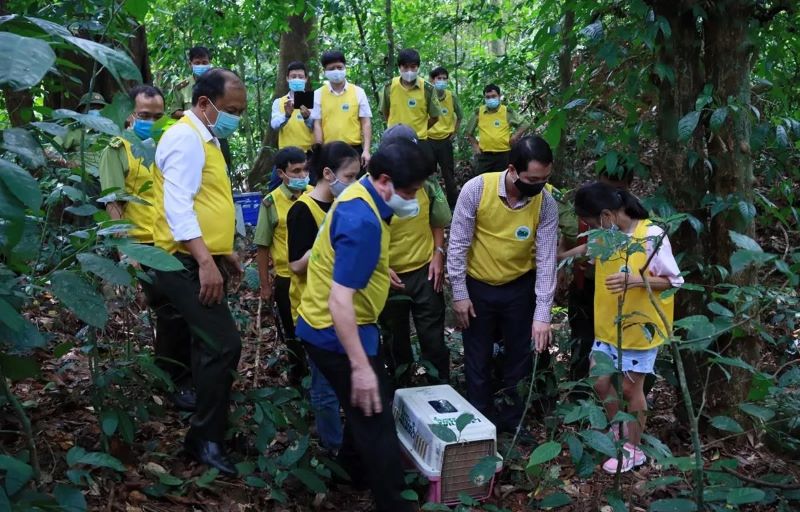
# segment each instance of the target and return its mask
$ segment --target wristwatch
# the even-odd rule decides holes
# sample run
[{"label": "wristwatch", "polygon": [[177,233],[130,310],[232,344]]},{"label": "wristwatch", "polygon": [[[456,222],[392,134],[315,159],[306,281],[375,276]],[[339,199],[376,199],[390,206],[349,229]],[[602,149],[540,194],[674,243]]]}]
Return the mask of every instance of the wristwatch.
[{"label": "wristwatch", "polygon": [[436,249],[435,250],[443,255],[446,255],[444,247],[438,246],[434,248]]}]

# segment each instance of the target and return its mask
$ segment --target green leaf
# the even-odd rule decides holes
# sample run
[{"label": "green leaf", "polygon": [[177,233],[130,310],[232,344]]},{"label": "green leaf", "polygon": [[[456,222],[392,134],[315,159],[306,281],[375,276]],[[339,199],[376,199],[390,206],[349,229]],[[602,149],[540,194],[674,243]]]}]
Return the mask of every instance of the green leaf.
[{"label": "green leaf", "polygon": [[429,427],[431,430],[438,438],[447,443],[456,442],[457,438],[456,434],[448,427],[444,425],[436,424],[429,424]]},{"label": "green leaf", "polygon": [[[124,130],[126,120],[131,114],[134,108],[134,104],[127,93],[118,92],[114,96],[111,103],[105,106],[101,112],[103,116],[114,121],[119,128]],[[134,141],[141,141],[135,134],[131,134]],[[130,133],[123,130],[123,135],[127,135]],[[129,3],[127,1],[125,5]]]},{"label": "green leaf", "polygon": [[142,78],[139,70],[127,54],[123,52],[93,41],[76,37],[71,36],[63,38],[82,50],[108,69],[108,70],[116,79],[119,84],[124,87],[124,80],[131,80],[137,82],[141,82]]},{"label": "green leaf", "polygon": [[43,347],[46,343],[45,339],[39,331],[38,328],[26,319],[24,319],[24,325],[22,330],[18,332],[13,331],[4,325],[0,324],[0,338],[7,346],[15,351],[23,352],[27,352],[34,348],[38,348]]},{"label": "green leaf", "polygon": [[113,136],[120,136],[121,132],[118,126],[112,120],[102,116],[98,116],[83,114],[67,109],[57,109],[52,114],[54,119],[72,119],[78,122],[87,128],[102,133]]},{"label": "green leaf", "polygon": [[219,470],[215,468],[210,468],[197,478],[195,482],[197,486],[203,488],[207,488],[212,484],[219,474]]},{"label": "green leaf", "polygon": [[125,11],[133,17],[138,20],[143,22],[146,15],[149,9],[149,0],[126,0],[123,6]]},{"label": "green leaf", "polygon": [[742,427],[736,421],[729,417],[725,416],[716,416],[711,419],[711,425],[716,428],[720,430],[727,431],[735,433],[742,433],[743,431]]},{"label": "green leaf", "polygon": [[708,309],[713,313],[717,315],[732,318],[735,314],[727,308],[717,302],[712,302],[707,305]]},{"label": "green leaf", "polygon": [[37,181],[27,171],[15,164],[5,159],[0,159],[0,179],[8,188],[15,197],[31,210],[38,211],[42,202],[42,195]]},{"label": "green leaf", "polygon": [[112,436],[116,431],[119,424],[119,417],[116,411],[112,410],[104,410],[101,414],[100,418],[102,430],[106,436]]},{"label": "green leaf", "polygon": [[738,250],[731,255],[730,260],[731,272],[734,274],[739,273],[751,265],[759,266],[772,260],[777,256],[760,251]]},{"label": "green leaf", "polygon": [[757,242],[753,239],[746,235],[730,230],[729,231],[729,236],[731,240],[738,248],[750,251],[759,252],[763,252],[763,250]]},{"label": "green leaf", "polygon": [[536,465],[548,462],[558,456],[562,449],[561,444],[555,441],[549,441],[538,446],[531,454],[528,462],[528,466]]},{"label": "green leaf", "polygon": [[756,373],[752,377],[748,394],[747,400],[759,401],[764,399],[768,395],[770,387],[773,385],[773,379],[771,375],[764,373]]},{"label": "green leaf", "polygon": [[3,141],[2,148],[14,153],[20,156],[27,167],[32,168],[40,168],[46,165],[45,155],[41,146],[30,131],[22,128],[8,128],[3,131]]},{"label": "green leaf", "polygon": [[777,125],[776,128],[776,140],[778,147],[783,148],[789,148],[791,145],[786,129],[783,125]]},{"label": "green leaf", "polygon": [[104,299],[88,282],[74,272],[62,270],[54,273],[51,278],[52,291],[59,300],[82,320],[93,327],[103,328],[107,322],[108,316]]},{"label": "green leaf", "polygon": [[590,369],[590,376],[595,377],[611,375],[617,372],[617,369],[612,360],[608,355],[602,352],[595,352],[593,355],[595,362],[594,366]]},{"label": "green leaf", "polygon": [[86,452],[81,446],[75,446],[67,452],[67,463],[70,467],[79,464],[84,464],[95,467],[103,467],[113,469],[120,472],[126,472],[123,464],[116,458],[108,454],[100,452]]},{"label": "green leaf", "polygon": [[118,246],[118,250],[127,256],[140,263],[140,264],[159,271],[177,271],[185,269],[183,264],[175,257],[162,249],[148,245],[132,243],[126,243]]},{"label": "green leaf", "polygon": [[309,446],[309,437],[306,435],[301,437],[286,449],[282,455],[278,459],[278,463],[284,467],[290,467],[296,464],[305,454]]},{"label": "green leaf", "polygon": [[53,492],[56,499],[63,512],[85,512],[87,509],[87,503],[85,497],[79,489],[61,484],[57,484]]},{"label": "green leaf", "polygon": [[645,484],[645,488],[650,489],[654,489],[660,487],[667,487],[676,483],[682,482],[684,480],[680,477],[676,476],[667,476],[663,477],[659,477],[649,481]]},{"label": "green leaf", "polygon": [[111,260],[93,253],[82,253],[77,255],[77,259],[80,263],[81,267],[84,272],[91,273],[112,284],[119,285],[130,285],[132,282],[132,276],[124,269]]},{"label": "green leaf", "polygon": [[600,453],[612,457],[616,457],[617,455],[614,443],[608,435],[595,430],[587,430],[580,432],[580,435],[584,440],[588,446]]},{"label": "green leaf", "polygon": [[417,502],[419,499],[418,493],[415,491],[411,489],[406,489],[401,492],[401,497],[406,500],[408,501]]},{"label": "green leaf", "polygon": [[55,62],[56,56],[49,44],[40,39],[25,37],[9,32],[0,32],[0,86],[5,86],[15,90],[21,90],[30,88],[39,83]]},{"label": "green leaf", "polygon": [[749,415],[760,419],[764,421],[768,421],[772,419],[775,415],[775,411],[771,409],[753,404],[747,403],[740,403],[738,407],[744,412]]},{"label": "green leaf", "polygon": [[564,110],[570,110],[588,104],[587,100],[582,98],[572,100],[563,107]]},{"label": "green leaf", "polygon": [[452,509],[449,507],[440,503],[426,502],[420,509],[426,512],[451,512]]},{"label": "green leaf", "polygon": [[38,362],[34,356],[23,357],[5,353],[0,353],[0,364],[6,377],[10,380],[15,381],[38,377],[40,373],[40,368]]},{"label": "green leaf", "polygon": [[731,505],[739,505],[757,503],[765,499],[766,494],[763,490],[755,488],[746,488],[734,488],[729,491],[727,497],[727,503]]},{"label": "green leaf", "polygon": [[719,130],[726,119],[728,114],[728,108],[723,106],[715,109],[710,118],[710,126],[711,130],[715,132]]},{"label": "green leaf", "polygon": [[35,127],[39,130],[53,136],[62,138],[66,137],[69,132],[68,128],[67,128],[56,123],[48,122],[32,122],[31,125]]},{"label": "green leaf", "polygon": [[21,332],[25,327],[25,320],[15,308],[4,299],[0,297],[0,320],[13,331],[17,333]]},{"label": "green leaf", "polygon": [[672,453],[668,446],[662,442],[657,438],[651,435],[642,433],[642,440],[648,445],[653,448],[657,455],[664,457],[672,457]]},{"label": "green leaf", "polygon": [[13,457],[6,455],[0,455],[0,470],[6,471],[5,480],[5,488],[8,495],[12,496],[18,492],[30,481],[33,476],[33,470],[31,466]]},{"label": "green leaf", "polygon": [[497,463],[500,459],[495,456],[487,456],[482,458],[474,465],[470,471],[469,477],[471,482],[476,485],[483,485],[488,483],[494,476],[496,471]]},{"label": "green leaf", "polygon": [[157,475],[159,482],[163,485],[171,487],[177,487],[183,484],[184,482],[183,480],[169,473],[163,472],[165,473],[158,473]]},{"label": "green leaf", "polygon": [[251,475],[245,478],[245,483],[249,486],[255,488],[259,488],[263,489],[268,487],[268,484],[262,478]]},{"label": "green leaf", "polygon": [[700,119],[701,112],[697,111],[692,111],[681,118],[678,124],[678,139],[681,143],[687,141],[692,135]]},{"label": "green leaf", "polygon": [[650,504],[649,512],[693,512],[697,510],[697,505],[691,500],[680,498],[674,498],[670,499],[661,499]]},{"label": "green leaf", "polygon": [[539,508],[546,509],[561,507],[567,505],[571,503],[571,498],[566,494],[562,492],[556,492],[543,498],[539,503]]},{"label": "green leaf", "polygon": [[715,356],[709,360],[716,363],[739,368],[750,371],[754,371],[754,368],[749,364],[740,358],[733,358],[722,356]]},{"label": "green leaf", "polygon": [[574,435],[570,433],[565,436],[565,439],[570,452],[571,457],[574,464],[577,465],[580,461],[583,455],[583,445],[579,439]]},{"label": "green leaf", "polygon": [[459,432],[462,432],[475,418],[473,414],[469,413],[461,413],[456,420],[456,427]]}]

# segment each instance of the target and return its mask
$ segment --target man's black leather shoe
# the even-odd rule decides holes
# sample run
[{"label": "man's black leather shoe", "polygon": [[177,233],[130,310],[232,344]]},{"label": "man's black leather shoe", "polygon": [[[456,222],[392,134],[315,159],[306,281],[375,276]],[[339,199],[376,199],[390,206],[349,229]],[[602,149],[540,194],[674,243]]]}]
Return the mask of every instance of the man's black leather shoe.
[{"label": "man's black leather shoe", "polygon": [[223,445],[219,443],[187,437],[184,442],[184,450],[197,461],[219,470],[222,475],[234,477],[237,476],[238,472],[235,466],[226,455]]},{"label": "man's black leather shoe", "polygon": [[195,391],[191,389],[179,389],[168,396],[173,405],[179,410],[189,412],[195,412],[197,399]]}]

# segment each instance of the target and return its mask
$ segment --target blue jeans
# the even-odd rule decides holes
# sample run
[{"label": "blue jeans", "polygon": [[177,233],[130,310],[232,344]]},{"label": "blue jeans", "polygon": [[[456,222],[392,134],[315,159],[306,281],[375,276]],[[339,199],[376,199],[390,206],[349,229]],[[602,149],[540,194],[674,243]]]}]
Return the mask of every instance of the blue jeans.
[{"label": "blue jeans", "polygon": [[341,446],[343,438],[343,430],[340,412],[340,405],[332,386],[309,357],[309,364],[311,371],[311,385],[310,392],[311,404],[314,411],[316,428],[322,444],[326,449],[336,452]]}]

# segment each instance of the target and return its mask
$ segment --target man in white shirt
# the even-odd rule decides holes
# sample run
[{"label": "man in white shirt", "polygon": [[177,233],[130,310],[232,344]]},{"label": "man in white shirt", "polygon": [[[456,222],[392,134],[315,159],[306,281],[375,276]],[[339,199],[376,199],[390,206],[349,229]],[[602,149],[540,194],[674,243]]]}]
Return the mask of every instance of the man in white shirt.
[{"label": "man in white shirt", "polygon": [[314,103],[310,118],[314,120],[314,140],[319,144],[335,141],[342,141],[353,147],[361,156],[362,168],[366,168],[370,159],[371,131],[371,121],[372,113],[364,89],[346,81],[346,62],[343,53],[339,51],[327,51],[321,56],[321,61],[327,81],[314,92]]},{"label": "man in white shirt", "polygon": [[223,442],[227,425],[230,391],[241,350],[240,336],[225,299],[225,277],[241,275],[241,265],[234,250],[235,215],[227,169],[219,144],[219,139],[230,137],[238,127],[240,115],[246,110],[246,89],[238,76],[229,70],[214,67],[198,78],[192,93],[192,108],[162,136],[156,151],[157,170],[154,174],[154,205],[156,212],[153,237],[155,245],[175,255],[186,269],[178,271],[152,271],[154,286],[167,297],[170,303],[184,318],[193,335],[191,350],[192,372],[196,387],[197,403],[185,441],[185,450],[198,461],[215,468],[225,475],[237,475],[236,468],[226,455]]}]

